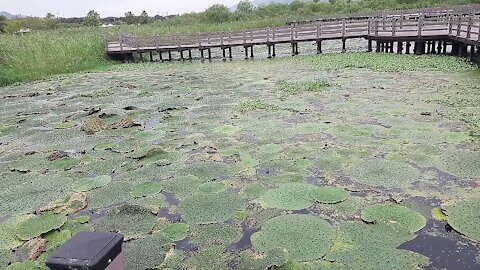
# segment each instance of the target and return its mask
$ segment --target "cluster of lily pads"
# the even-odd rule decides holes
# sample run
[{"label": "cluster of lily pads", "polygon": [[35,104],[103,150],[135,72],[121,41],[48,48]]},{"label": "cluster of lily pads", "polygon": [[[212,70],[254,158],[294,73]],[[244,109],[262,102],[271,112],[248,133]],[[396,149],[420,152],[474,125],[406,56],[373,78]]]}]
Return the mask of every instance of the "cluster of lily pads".
[{"label": "cluster of lily pads", "polygon": [[[1,88],[3,102],[0,131],[0,269],[44,269],[46,257],[76,233],[82,231],[112,231],[123,233],[127,269],[415,269],[431,264],[428,255],[402,249],[401,245],[414,239],[430,219],[449,225],[464,242],[479,243],[480,197],[480,151],[471,121],[477,116],[463,117],[468,109],[456,88],[463,87],[471,68],[459,60],[437,57],[369,56],[349,54],[259,62],[168,64],[152,66],[123,66],[107,72],[75,75],[67,78]],[[417,197],[435,199],[439,202],[426,212],[410,203]],[[399,58],[398,73],[378,71],[381,62]],[[362,59],[367,68],[346,65]],[[443,67],[453,65],[454,74]],[[411,70],[424,70],[421,76]],[[286,81],[283,74],[292,75]]]}]

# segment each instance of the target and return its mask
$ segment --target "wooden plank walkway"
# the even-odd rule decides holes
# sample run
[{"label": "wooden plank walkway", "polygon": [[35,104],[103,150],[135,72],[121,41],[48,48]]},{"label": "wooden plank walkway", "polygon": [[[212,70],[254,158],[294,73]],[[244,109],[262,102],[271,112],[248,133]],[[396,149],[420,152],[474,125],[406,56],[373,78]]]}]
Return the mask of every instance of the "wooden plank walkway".
[{"label": "wooden plank walkway", "polygon": [[[317,46],[317,52],[322,53],[322,42],[326,40],[342,40],[342,51],[346,51],[346,40],[356,38],[365,38],[368,42],[368,51],[373,51],[373,42],[376,41],[376,52],[384,51],[393,52],[393,42],[397,42],[397,52],[402,53],[411,47],[410,42],[415,42],[414,53],[421,54],[425,52],[427,46],[432,42],[445,52],[447,45],[452,54],[462,55],[470,49],[470,58],[473,60],[480,44],[480,15],[453,15],[427,18],[423,15],[416,17],[409,18],[405,17],[374,18],[359,20],[342,20],[304,24],[292,24],[287,26],[242,30],[201,33],[173,34],[162,36],[154,36],[144,37],[123,35],[119,37],[105,41],[106,54],[115,59],[124,60],[133,59],[133,54],[139,54],[143,61],[143,53],[149,53],[152,60],[152,53],[158,53],[162,61],[162,53],[168,53],[168,60],[172,60],[172,52],[179,52],[182,59],[192,59],[192,50],[200,50],[201,58],[205,58],[204,51],[208,53],[207,57],[211,59],[211,49],[220,48],[223,53],[223,58],[232,57],[232,47],[241,47],[245,48],[245,58],[253,57],[253,47],[260,45],[266,45],[268,49],[268,57],[276,57],[275,46],[279,44],[292,44],[292,55],[298,54],[298,43],[307,42],[315,42]],[[183,55],[187,52],[188,56]]]}]

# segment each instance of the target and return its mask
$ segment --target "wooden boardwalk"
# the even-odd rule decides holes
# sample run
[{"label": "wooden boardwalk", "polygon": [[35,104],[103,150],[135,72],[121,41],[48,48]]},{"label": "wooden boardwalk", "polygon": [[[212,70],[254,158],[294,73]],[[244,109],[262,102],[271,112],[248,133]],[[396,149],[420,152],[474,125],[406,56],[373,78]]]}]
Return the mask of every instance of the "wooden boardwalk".
[{"label": "wooden boardwalk", "polygon": [[[287,26],[256,29],[199,33],[175,34],[160,36],[141,37],[125,35],[105,41],[106,54],[112,58],[125,61],[133,60],[133,54],[138,54],[143,62],[145,53],[151,54],[149,59],[153,60],[153,54],[158,54],[160,59],[172,60],[172,52],[180,52],[180,59],[192,59],[192,50],[199,50],[202,58],[211,58],[211,50],[217,48],[222,49],[223,59],[232,58],[232,47],[243,47],[245,52],[245,58],[254,57],[254,46],[264,45],[268,47],[268,57],[276,57],[276,44],[291,44],[292,50],[292,56],[298,54],[298,44],[304,42],[316,43],[318,53],[322,53],[322,42],[326,40],[342,40],[342,51],[346,51],[346,40],[356,38],[365,38],[368,42],[368,51],[373,51],[375,41],[375,52],[394,52],[394,46],[397,53],[411,53],[422,54],[427,52],[448,53],[466,57],[467,53],[473,62],[480,46],[480,15],[443,15],[426,17],[422,14],[418,16],[410,16],[374,18],[358,20],[336,20],[325,22],[319,21],[307,24],[292,24]],[[165,59],[163,53],[168,55]]]}]

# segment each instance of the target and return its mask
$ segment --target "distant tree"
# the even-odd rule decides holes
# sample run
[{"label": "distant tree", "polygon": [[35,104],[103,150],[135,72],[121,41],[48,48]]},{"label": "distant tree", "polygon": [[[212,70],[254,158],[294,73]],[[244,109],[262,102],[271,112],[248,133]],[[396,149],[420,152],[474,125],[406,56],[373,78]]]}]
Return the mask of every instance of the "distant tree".
[{"label": "distant tree", "polygon": [[129,25],[137,24],[137,19],[135,15],[131,12],[130,11],[125,13],[125,23]]},{"label": "distant tree", "polygon": [[6,29],[7,22],[7,18],[4,16],[0,16],[0,33],[4,33]]},{"label": "distant tree", "polygon": [[241,1],[239,2],[235,11],[235,14],[239,19],[248,17],[248,16],[252,14],[254,10],[254,6],[253,5],[249,0],[244,0],[246,1]]},{"label": "distant tree", "polygon": [[53,29],[57,27],[58,21],[54,14],[50,13],[47,13],[47,14],[43,20],[44,23],[47,29]]},{"label": "distant tree", "polygon": [[149,23],[151,18],[150,18],[148,14],[144,9],[141,14],[139,19],[139,23],[143,24],[147,24]]},{"label": "distant tree", "polygon": [[84,24],[87,26],[97,26],[100,24],[101,20],[100,19],[100,15],[94,10],[90,10],[87,15],[84,19]]},{"label": "distant tree", "polygon": [[232,13],[231,13],[229,8],[225,5],[215,4],[207,9],[205,12],[205,16],[208,22],[215,23],[221,23],[229,21],[231,18]]}]

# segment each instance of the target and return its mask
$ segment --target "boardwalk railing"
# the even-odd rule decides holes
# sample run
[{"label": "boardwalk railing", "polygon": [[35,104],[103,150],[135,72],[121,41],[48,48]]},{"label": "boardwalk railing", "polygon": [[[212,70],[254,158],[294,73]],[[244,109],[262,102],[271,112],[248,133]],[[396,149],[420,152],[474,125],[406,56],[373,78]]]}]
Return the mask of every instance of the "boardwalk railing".
[{"label": "boardwalk railing", "polygon": [[123,35],[117,38],[108,40],[109,44],[116,44],[119,51],[136,49],[136,51],[158,49],[179,49],[206,48],[238,46],[248,46],[264,44],[301,42],[334,39],[344,39],[360,37],[398,37],[415,36],[419,37],[439,35],[449,35],[479,41],[480,17],[476,16],[451,16],[447,18],[427,18],[421,16],[417,18],[396,18],[355,20],[351,21],[317,22],[313,24],[301,25],[295,25],[257,29],[227,31],[200,33],[179,33],[160,36],[139,36]]}]

